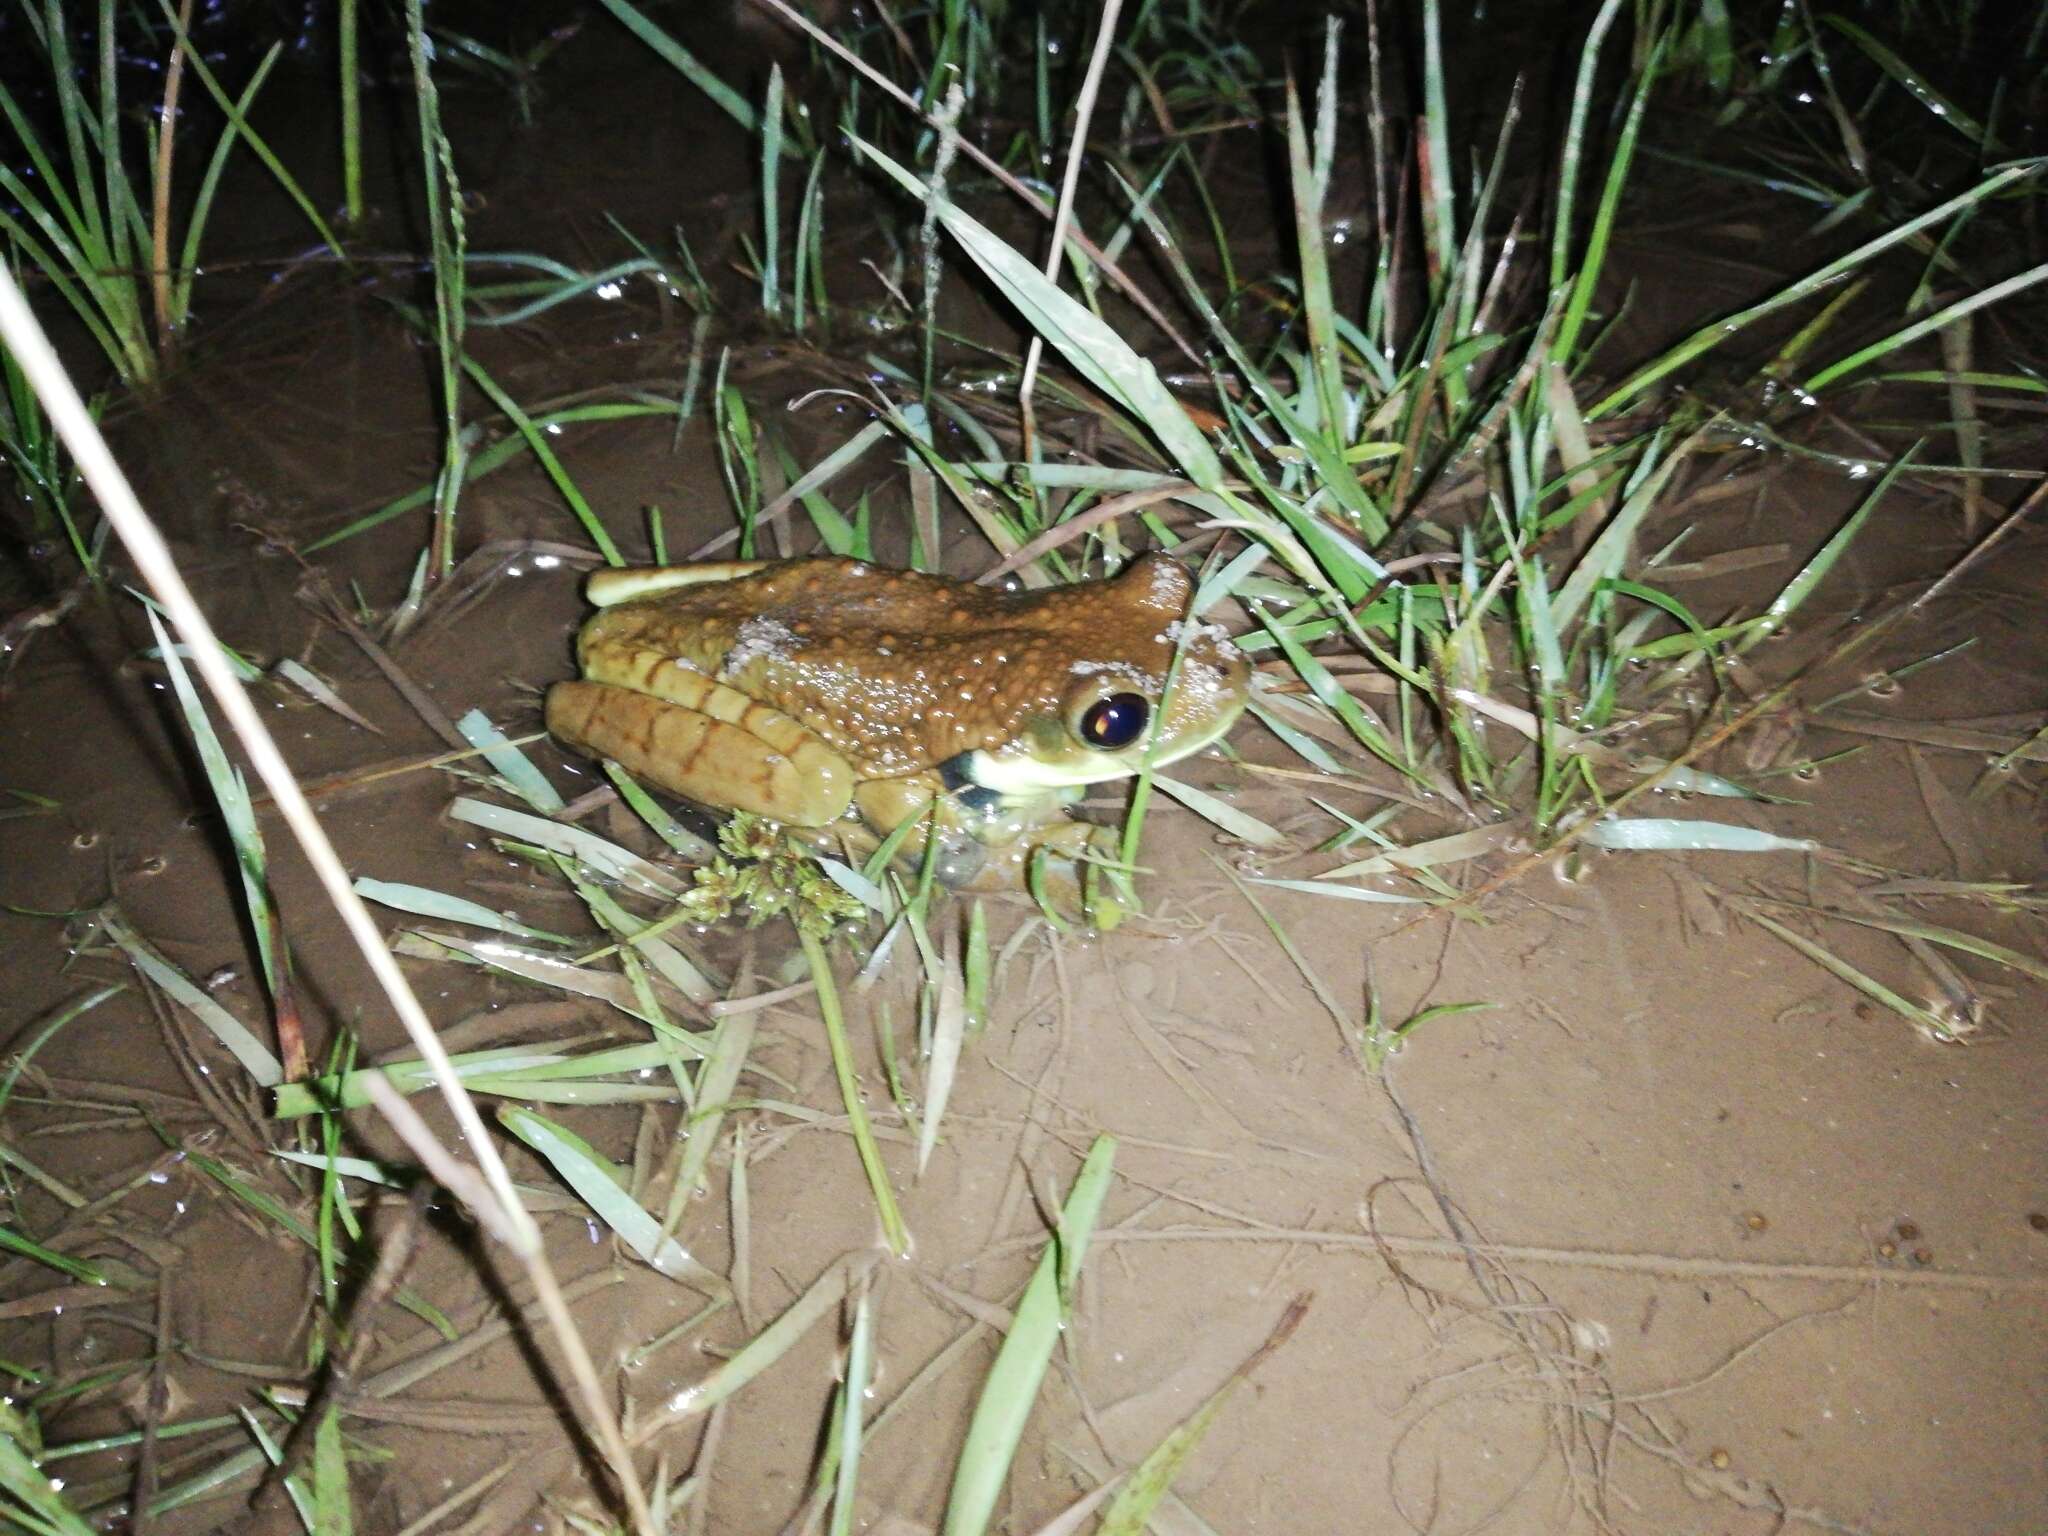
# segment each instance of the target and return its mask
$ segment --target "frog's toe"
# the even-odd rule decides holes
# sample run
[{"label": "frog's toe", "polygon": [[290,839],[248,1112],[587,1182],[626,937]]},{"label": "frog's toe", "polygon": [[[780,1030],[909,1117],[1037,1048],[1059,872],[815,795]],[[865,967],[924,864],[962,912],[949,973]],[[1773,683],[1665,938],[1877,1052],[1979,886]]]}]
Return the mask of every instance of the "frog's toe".
[{"label": "frog's toe", "polygon": [[979,888],[975,885],[989,863],[989,851],[986,845],[971,837],[955,834],[941,835],[936,855],[935,874],[938,881],[950,889]]}]

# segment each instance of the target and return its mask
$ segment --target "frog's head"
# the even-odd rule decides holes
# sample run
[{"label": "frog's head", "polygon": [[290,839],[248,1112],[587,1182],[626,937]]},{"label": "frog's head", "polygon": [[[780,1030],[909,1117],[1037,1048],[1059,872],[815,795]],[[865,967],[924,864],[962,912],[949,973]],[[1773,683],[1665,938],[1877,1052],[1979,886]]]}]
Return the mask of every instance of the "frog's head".
[{"label": "frog's head", "polygon": [[965,754],[946,766],[950,777],[1008,797],[1032,795],[1133,776],[1148,764],[1160,768],[1201,750],[1224,735],[1243,710],[1249,694],[1249,665],[1222,629],[1187,616],[1194,586],[1185,568],[1166,554],[1143,554],[1112,582],[1075,588],[1071,614],[1062,615],[1061,630],[1072,655],[1063,689],[1020,722],[1010,742]]}]

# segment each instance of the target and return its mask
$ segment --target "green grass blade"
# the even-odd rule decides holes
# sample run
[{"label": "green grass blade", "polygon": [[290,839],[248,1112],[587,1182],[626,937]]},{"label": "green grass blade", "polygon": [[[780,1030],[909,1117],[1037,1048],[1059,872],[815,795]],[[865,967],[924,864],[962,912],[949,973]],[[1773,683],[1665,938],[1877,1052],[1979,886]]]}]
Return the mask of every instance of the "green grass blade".
[{"label": "green grass blade", "polygon": [[1951,1024],[1925,1005],[1910,1000],[1806,937],[1766,916],[1747,903],[1738,903],[1737,908],[1745,916],[1792,947],[1848,985],[1901,1016],[1931,1039],[1941,1043],[1954,1043],[1959,1037]]},{"label": "green grass blade", "polygon": [[1802,300],[1832,283],[1836,278],[1947,219],[2008,190],[2021,180],[2041,174],[2048,161],[2032,160],[2005,166],[1971,187],[1822,266],[1755,305],[1705,325],[1625,379],[1585,413],[1589,421],[1607,416],[1638,399],[1650,386],[1775,311]]},{"label": "green grass blade", "polygon": [[564,809],[565,801],[528,758],[506,738],[481,710],[471,709],[456,722],[456,729],[471,745],[477,747],[492,769],[534,810],[544,815],[551,815]]},{"label": "green grass blade", "polygon": [[[1295,87],[1291,76],[1286,84],[1285,117],[1288,166],[1294,216],[1300,292],[1312,367],[1320,402],[1324,431],[1342,441],[1346,435],[1345,398],[1333,321],[1335,306],[1331,290],[1322,218],[1328,172],[1319,177],[1313,164]],[[1332,53],[1326,64],[1325,93],[1333,86],[1335,26],[1332,21],[1329,31]]]},{"label": "green grass blade", "polygon": [[95,1536],[95,1529],[62,1501],[58,1485],[39,1467],[28,1448],[37,1442],[29,1421],[11,1402],[0,1403],[0,1486],[20,1507],[18,1515],[10,1511],[9,1520],[22,1519],[22,1528],[42,1536]]},{"label": "green grass blade", "polygon": [[[240,131],[232,120],[222,129],[187,216],[187,226],[177,270],[173,275],[171,317],[174,325],[182,326],[189,311],[190,292],[198,271],[199,249],[219,184]],[[237,113],[245,120],[283,48],[282,43],[275,43],[266,52],[237,101]]]},{"label": "green grass blade", "polygon": [[673,873],[581,828],[551,821],[470,797],[460,797],[450,805],[448,814],[454,819],[527,841],[574,858],[585,866],[640,893],[671,901],[681,896],[685,888]]},{"label": "green grass blade", "polygon": [[313,1512],[313,1536],[352,1536],[354,1526],[340,1409],[328,1408],[315,1428],[311,1469],[310,1500]]},{"label": "green grass blade", "polygon": [[671,1395],[658,1411],[637,1428],[634,1438],[640,1443],[676,1423],[706,1412],[739,1391],[786,1354],[804,1334],[839,1308],[850,1289],[872,1270],[880,1255],[870,1251],[848,1255],[832,1263],[782,1314],[701,1380]]},{"label": "green grass blade", "polygon": [[575,1133],[554,1122],[516,1106],[504,1105],[497,1110],[500,1124],[543,1157],[568,1184],[637,1256],[663,1275],[717,1296],[727,1289],[724,1279],[694,1259],[673,1237],[662,1234],[660,1223],[627,1193],[624,1174]]},{"label": "green grass blade", "polygon": [[[1020,311],[1028,324],[1051,344],[1082,377],[1145,424],[1187,476],[1205,490],[1219,491],[1223,480],[1222,467],[1208,441],[1159,378],[1155,369],[1096,314],[1045,278],[1025,257],[945,198],[934,194],[929,202],[937,218],[997,289]],[[927,197],[924,185],[875,147],[854,136],[853,146],[918,199]]]},{"label": "green grass blade", "polygon": [[496,911],[476,902],[417,885],[360,877],[354,881],[355,890],[366,899],[397,910],[439,920],[483,927],[525,939],[565,945],[572,942],[569,936],[527,926],[508,914]]},{"label": "green grass blade", "polygon": [[98,1286],[110,1284],[103,1270],[85,1261],[78,1260],[44,1246],[4,1225],[0,1225],[0,1251],[8,1252],[38,1263],[85,1283]]},{"label": "green grass blade", "polygon": [[1637,80],[1627,116],[1618,137],[1586,247],[1555,340],[1552,357],[1569,365],[1577,356],[1579,338],[1602,273],[1651,88],[1664,47],[1661,37]]},{"label": "green grass blade", "polygon": [[1801,387],[1806,394],[1813,394],[1869,361],[1889,354],[1976,311],[2030,288],[2048,278],[2048,263],[2043,263],[1973,293],[1857,351],[1812,375]]},{"label": "green grass blade", "polygon": [[292,201],[336,259],[346,264],[347,256],[340,242],[299,184],[248,121],[234,99],[229,96],[179,23],[176,11],[169,0],[159,0],[160,7],[186,57],[186,61],[212,96],[219,109]]},{"label": "green grass blade", "polygon": [[280,997],[287,958],[277,951],[275,912],[268,885],[264,844],[242,774],[230,762],[186,672],[177,647],[172,645],[152,604],[145,610],[196,750],[220,810],[239,869],[246,911],[255,937],[268,990],[274,1000]]},{"label": "green grass blade", "polygon": [[1889,77],[1924,107],[1937,120],[1961,134],[1980,149],[1991,149],[1986,128],[1935,88],[1895,52],[1858,24],[1836,14],[1825,14],[1820,19],[1847,37]]},{"label": "green grass blade", "polygon": [[1444,78],[1440,0],[1424,0],[1423,14],[1424,54],[1423,61],[1424,105],[1421,149],[1426,147],[1421,189],[1421,205],[1429,251],[1433,292],[1449,279],[1455,268],[1458,248],[1455,190],[1458,171],[1451,158],[1448,140],[1448,104]]},{"label": "green grass blade", "polygon": [[521,408],[474,359],[465,354],[460,359],[461,367],[511,421],[590,537],[594,546],[609,565],[622,566],[626,563],[604,526],[569,476],[540,430]]},{"label": "green grass blade", "polygon": [[1977,956],[2044,982],[2048,982],[2048,963],[1974,934],[1940,925],[1876,914],[1827,909],[1820,915],[1909,938],[1914,938]]},{"label": "green grass blade", "polygon": [[99,926],[145,975],[206,1027],[261,1087],[273,1088],[283,1082],[283,1069],[274,1055],[238,1020],[138,936],[125,922],[109,910],[100,914]]},{"label": "green grass blade", "polygon": [[1639,470],[1637,481],[1619,508],[1579,560],[1552,602],[1551,623],[1560,634],[1570,633],[1598,586],[1622,574],[1633,546],[1634,534],[1658,501],[1673,472],[1707,436],[1714,422],[1692,434],[1659,462],[1650,465],[1656,450],[1655,442],[1646,453],[1647,474]]},{"label": "green grass blade", "polygon": [[909,1251],[909,1236],[903,1222],[888,1175],[867,1118],[829,960],[817,935],[800,928],[799,934],[817,993],[832,1059],[855,1144],[871,1188],[887,1245],[892,1253],[903,1255]]},{"label": "green grass blade", "polygon": [[854,1530],[855,1500],[865,1418],[864,1412],[872,1366],[872,1293],[864,1290],[857,1301],[839,1399],[838,1463],[833,1496],[833,1513],[827,1536],[851,1536]]},{"label": "green grass blade", "polygon": [[1561,157],[1550,261],[1549,287],[1562,288],[1571,278],[1577,181],[1584,154],[1587,118],[1595,98],[1594,84],[1600,49],[1624,0],[1604,0],[1581,48],[1571,110]]},{"label": "green grass blade", "polygon": [[600,0],[606,9],[623,25],[750,134],[758,130],[760,119],[754,108],[740,95],[639,10],[622,0]]},{"label": "green grass blade", "polygon": [[783,143],[783,79],[779,64],[771,64],[762,123],[760,185],[762,203],[763,247],[761,266],[761,306],[769,315],[779,315],[782,309],[779,277],[780,231],[779,172]]},{"label": "green grass blade", "polygon": [[662,1226],[666,1234],[679,1230],[688,1201],[695,1194],[715,1147],[740,1075],[744,1069],[755,1038],[758,1014],[751,1009],[723,1016],[707,1047],[705,1063],[697,1079],[697,1107],[690,1121],[676,1179],[671,1191]]},{"label": "green grass blade", "polygon": [[1911,460],[1920,445],[1916,444],[1890,466],[1867,497],[1827,542],[1787,583],[1767,608],[1761,622],[1738,644],[1737,651],[1746,651],[1769,634],[1776,632],[1829,572]]},{"label": "green grass blade", "polygon": [[1267,1339],[1189,1417],[1173,1428],[1131,1473],[1098,1526],[1095,1536],[1145,1536],[1150,1520],[1185,1462],[1209,1431],[1227,1401],[1267,1357],[1279,1349],[1296,1330],[1307,1310],[1308,1296],[1297,1296]]},{"label": "green grass blade", "polygon": [[1077,1275],[1095,1220],[1110,1187],[1116,1145],[1112,1137],[1098,1136],[1074,1183],[1061,1214],[1059,1231],[1048,1245],[1019,1303],[1005,1341],[986,1379],[958,1463],[942,1529],[944,1536],[984,1536],[1008,1479],[1010,1468],[1053,1350],[1068,1319],[1071,1287],[1063,1288],[1059,1277]]}]

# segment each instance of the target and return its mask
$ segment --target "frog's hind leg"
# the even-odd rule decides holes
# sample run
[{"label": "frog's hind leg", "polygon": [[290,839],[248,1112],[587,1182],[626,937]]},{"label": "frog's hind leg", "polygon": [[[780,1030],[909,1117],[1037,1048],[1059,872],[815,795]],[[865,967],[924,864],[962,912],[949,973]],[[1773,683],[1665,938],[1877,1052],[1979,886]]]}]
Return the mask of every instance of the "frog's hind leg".
[{"label": "frog's hind leg", "polygon": [[555,738],[592,756],[611,759],[631,773],[668,791],[716,809],[747,811],[796,826],[820,827],[842,816],[851,802],[855,780],[852,767],[794,720],[710,679],[670,665],[659,695],[597,681],[573,681],[554,684],[546,699],[546,725]]},{"label": "frog's hind leg", "polygon": [[740,578],[754,574],[772,562],[762,561],[708,561],[681,565],[608,568],[593,573],[586,583],[586,596],[595,607],[603,608],[660,596],[684,588]]}]

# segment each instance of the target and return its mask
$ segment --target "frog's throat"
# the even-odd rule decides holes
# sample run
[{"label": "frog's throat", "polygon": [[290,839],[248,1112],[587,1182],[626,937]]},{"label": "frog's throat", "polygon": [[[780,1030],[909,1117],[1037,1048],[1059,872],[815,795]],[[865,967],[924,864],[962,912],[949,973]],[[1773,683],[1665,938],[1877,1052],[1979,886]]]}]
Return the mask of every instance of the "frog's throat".
[{"label": "frog's throat", "polygon": [[[1041,794],[1048,790],[1082,786],[1135,776],[1145,768],[1147,747],[1143,741],[1119,753],[1077,751],[1072,757],[1052,762],[1032,755],[1022,739],[1007,749],[997,751],[977,750],[961,754],[941,767],[948,780],[994,791],[1007,798]],[[1226,734],[1241,712],[1241,706],[1220,711],[1211,723],[1153,747],[1152,768],[1164,767],[1199,752]]]}]

